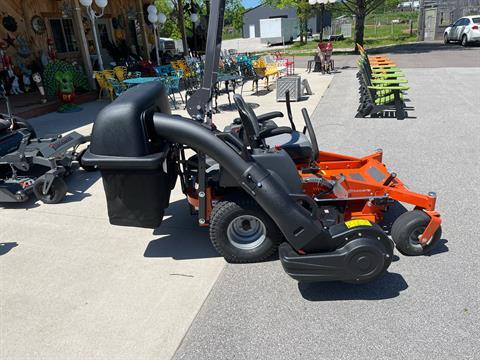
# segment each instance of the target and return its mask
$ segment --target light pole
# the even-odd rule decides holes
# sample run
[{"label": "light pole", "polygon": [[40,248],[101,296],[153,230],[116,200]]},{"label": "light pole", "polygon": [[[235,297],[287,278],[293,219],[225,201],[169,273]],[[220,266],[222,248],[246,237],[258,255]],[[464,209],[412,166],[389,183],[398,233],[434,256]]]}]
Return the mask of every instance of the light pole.
[{"label": "light pole", "polygon": [[97,54],[99,70],[104,71],[103,61],[101,55],[97,34],[95,20],[102,17],[104,14],[104,8],[108,5],[108,0],[95,0],[95,4],[100,8],[101,12],[97,13],[92,7],[92,0],[80,0],[80,4],[86,7],[88,15],[91,21],[92,26],[92,30],[94,42]]},{"label": "light pole", "polygon": [[156,57],[157,65],[160,65],[159,50],[159,43],[158,39],[157,28],[158,24],[164,24],[166,20],[166,15],[162,13],[158,13],[156,6],[152,4],[153,5],[151,5],[147,7],[148,15],[148,19],[150,23],[151,23],[153,27],[155,43]]},{"label": "light pole", "polygon": [[197,52],[197,46],[196,29],[196,24],[199,20],[199,17],[197,13],[193,9],[191,14],[192,28],[194,45],[194,51]]}]

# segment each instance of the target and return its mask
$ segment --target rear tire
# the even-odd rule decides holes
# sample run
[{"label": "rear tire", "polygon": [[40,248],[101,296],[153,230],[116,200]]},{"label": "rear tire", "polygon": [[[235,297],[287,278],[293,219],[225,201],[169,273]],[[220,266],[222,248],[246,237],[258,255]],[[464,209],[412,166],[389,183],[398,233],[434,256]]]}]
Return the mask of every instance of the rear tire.
[{"label": "rear tire", "polygon": [[252,201],[249,200],[244,203],[227,201],[218,203],[213,209],[209,228],[211,241],[214,247],[228,262],[235,263],[247,263],[263,261],[272,255],[278,248],[283,239],[283,235],[270,217]]},{"label": "rear tire", "polygon": [[448,35],[446,34],[444,34],[444,44],[446,45],[450,44],[450,42],[448,38]]},{"label": "rear tire", "polygon": [[399,252],[407,256],[415,256],[424,255],[431,251],[438,243],[440,241],[442,232],[441,226],[437,231],[431,240],[427,245],[423,246],[418,242],[418,236],[422,234],[430,221],[430,217],[424,212],[420,210],[412,210],[414,211],[409,211],[399,216],[392,225],[391,234],[393,242],[394,241]]},{"label": "rear tire", "polygon": [[467,35],[464,34],[462,37],[461,45],[464,47],[467,47],[468,45],[468,39]]},{"label": "rear tire", "polygon": [[47,194],[43,194],[43,185],[45,182],[45,177],[41,176],[36,180],[34,184],[33,191],[37,199],[47,204],[54,204],[58,203],[63,200],[67,192],[67,186],[64,180],[60,177],[55,178]]}]

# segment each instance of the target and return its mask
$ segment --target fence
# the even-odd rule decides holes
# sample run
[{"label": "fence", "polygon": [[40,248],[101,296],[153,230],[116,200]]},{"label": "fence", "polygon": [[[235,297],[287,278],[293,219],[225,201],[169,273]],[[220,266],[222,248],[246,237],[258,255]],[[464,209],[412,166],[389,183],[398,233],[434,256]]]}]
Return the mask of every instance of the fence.
[{"label": "fence", "polygon": [[[414,11],[397,11],[383,14],[373,14],[367,17],[365,24],[365,31],[364,35],[365,39],[382,39],[408,37],[415,35],[418,15],[418,12]],[[331,35],[342,35],[346,38],[352,38],[354,25],[355,21],[354,17],[343,16],[332,21],[332,26],[324,29],[324,37],[327,38]]]}]

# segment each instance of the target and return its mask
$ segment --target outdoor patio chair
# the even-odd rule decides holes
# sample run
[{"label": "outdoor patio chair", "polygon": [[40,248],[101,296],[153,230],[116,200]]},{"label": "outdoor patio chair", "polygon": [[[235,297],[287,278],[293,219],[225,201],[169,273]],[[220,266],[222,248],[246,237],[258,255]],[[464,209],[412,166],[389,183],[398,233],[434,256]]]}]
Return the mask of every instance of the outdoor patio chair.
[{"label": "outdoor patio chair", "polygon": [[285,66],[286,68],[286,74],[289,75],[294,75],[295,73],[295,60],[294,55],[290,58],[284,55],[283,55],[279,52],[275,52],[274,54],[274,58],[277,63],[281,66]]},{"label": "outdoor patio chair", "polygon": [[264,58],[262,57],[257,60],[253,61],[253,63],[254,69],[257,74],[258,77],[266,80],[266,90],[270,90],[269,85],[270,87],[270,78],[273,78],[281,76],[280,72],[275,64],[267,64]]},{"label": "outdoor patio chair", "polygon": [[107,81],[109,85],[113,90],[113,94],[117,97],[121,95],[127,88],[127,86],[123,83],[117,79],[113,78],[106,78]]},{"label": "outdoor patio chair", "polygon": [[271,55],[264,55],[263,58],[264,59],[267,66],[274,67],[277,69],[280,75],[286,75],[287,73],[287,67],[284,62],[277,62],[275,58]]},{"label": "outdoor patio chair", "polygon": [[373,79],[394,79],[404,77],[403,72],[398,68],[393,68],[373,69],[367,59],[360,57],[357,62],[358,68],[366,72],[369,77]]},{"label": "outdoor patio chair", "polygon": [[256,86],[256,90],[258,93],[258,81],[261,79],[255,71],[251,61],[249,62],[242,62],[238,63],[240,73],[242,78],[241,83],[241,94],[243,94],[243,88],[245,84],[249,81],[252,81],[252,92]]},{"label": "outdoor patio chair", "polygon": [[127,75],[128,71],[126,66],[117,66],[113,68],[113,70],[117,79],[120,81],[124,81],[127,77]]},{"label": "outdoor patio chair", "polygon": [[183,102],[184,102],[183,97],[180,90],[180,79],[182,79],[178,76],[169,76],[164,78],[163,79],[163,83],[165,87],[167,93],[172,101],[174,105],[174,108],[177,109],[175,93],[179,94],[182,101]]},{"label": "outdoor patio chair", "polygon": [[94,71],[94,76],[99,86],[99,95],[98,99],[101,99],[104,92],[105,94],[105,91],[113,102],[114,94],[114,90],[113,88],[107,80],[107,79],[102,71]]},{"label": "outdoor patio chair", "polygon": [[317,46],[317,51],[313,59],[309,60],[308,59],[307,66],[307,70],[306,70],[308,73],[313,72],[320,72],[322,68],[322,57],[320,51]]},{"label": "outdoor patio chair", "polygon": [[330,42],[321,42],[318,46],[320,54],[321,60],[321,70],[322,74],[329,73],[334,70],[334,60],[332,59],[333,49],[333,44]]},{"label": "outdoor patio chair", "polygon": [[113,70],[101,70],[103,71],[99,71],[104,75],[105,78],[114,78],[114,79],[116,78],[115,71]]},{"label": "outdoor patio chair", "polygon": [[395,64],[392,60],[385,56],[369,56],[366,51],[364,47],[358,44],[357,43],[357,47],[361,55],[365,57],[369,62],[372,66],[395,66]]},{"label": "outdoor patio chair", "polygon": [[404,77],[395,78],[391,77],[387,78],[372,78],[367,65],[364,63],[359,65],[359,71],[357,74],[360,84],[359,93],[360,91],[360,104],[357,111],[357,118],[369,116],[373,117],[377,117],[390,112],[394,111],[397,119],[404,119],[407,115],[405,101],[404,92],[409,89],[406,85],[407,81]]},{"label": "outdoor patio chair", "polygon": [[185,60],[175,60],[170,63],[174,70],[180,70],[183,72],[183,76],[187,78],[190,77],[194,76],[194,75],[190,68]]},{"label": "outdoor patio chair", "polygon": [[155,69],[157,76],[165,77],[167,76],[171,76],[176,74],[174,69],[171,64],[167,64],[169,65],[163,65],[155,67]]}]

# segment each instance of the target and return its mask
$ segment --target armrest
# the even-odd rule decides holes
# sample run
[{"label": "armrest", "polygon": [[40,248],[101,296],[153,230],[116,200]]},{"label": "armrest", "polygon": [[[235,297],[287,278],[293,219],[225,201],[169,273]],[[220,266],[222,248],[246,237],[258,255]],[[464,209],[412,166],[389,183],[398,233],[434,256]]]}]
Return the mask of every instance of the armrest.
[{"label": "armrest", "polygon": [[409,82],[405,79],[387,80],[386,79],[384,80],[373,79],[372,78],[371,83],[375,85],[376,84],[394,84],[407,83]]},{"label": "armrest", "polygon": [[381,69],[371,69],[371,72],[374,73],[403,73],[403,71],[401,69],[397,68],[385,68]]},{"label": "armrest", "polygon": [[383,78],[387,79],[398,78],[402,78],[406,77],[402,74],[400,73],[372,73],[372,77],[377,78]]},{"label": "armrest", "polygon": [[225,142],[233,145],[239,149],[240,150],[242,150],[244,148],[244,144],[243,143],[239,138],[235,137],[232,133],[228,132],[220,132],[215,134],[216,136]]},{"label": "armrest", "polygon": [[276,118],[280,118],[284,116],[284,115],[282,112],[278,111],[273,111],[275,112],[271,112],[259,115],[257,117],[259,123],[263,123],[265,121],[270,120]]},{"label": "armrest", "polygon": [[368,86],[369,89],[378,90],[398,90],[400,91],[409,90],[409,87],[405,86],[384,86],[386,87],[380,86]]},{"label": "armrest", "polygon": [[278,135],[284,134],[288,134],[292,133],[293,130],[291,128],[287,127],[277,127],[275,128],[267,128],[261,131],[260,132],[259,137],[262,139]]},{"label": "armrest", "polygon": [[399,67],[393,64],[387,65],[388,64],[380,65],[374,65],[370,64],[370,67],[373,69],[377,69],[375,70],[382,69],[399,69]]}]

